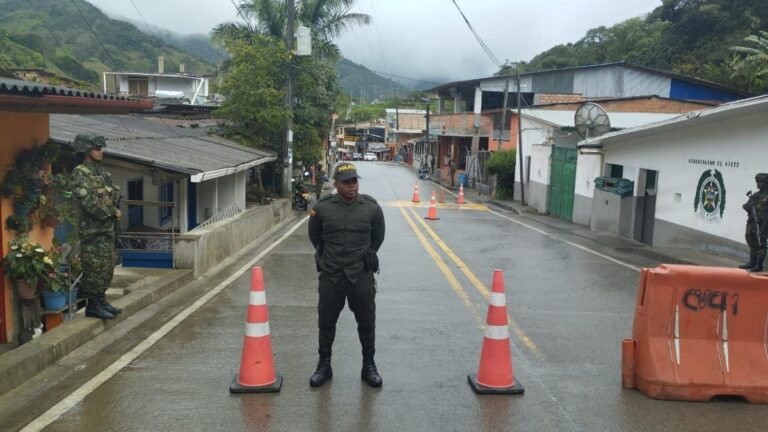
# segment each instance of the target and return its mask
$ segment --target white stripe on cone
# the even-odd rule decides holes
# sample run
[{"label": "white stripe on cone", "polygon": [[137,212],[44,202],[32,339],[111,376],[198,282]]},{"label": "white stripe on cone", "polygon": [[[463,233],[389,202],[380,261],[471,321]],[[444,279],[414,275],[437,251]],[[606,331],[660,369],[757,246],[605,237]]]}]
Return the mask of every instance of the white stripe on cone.
[{"label": "white stripe on cone", "polygon": [[246,323],[246,336],[251,337],[264,337],[270,335],[269,323],[268,322],[264,323]]},{"label": "white stripe on cone", "polygon": [[485,337],[492,340],[505,340],[509,339],[509,331],[507,326],[497,326],[487,325],[485,331]]},{"label": "white stripe on cone", "polygon": [[489,301],[489,305],[491,306],[495,306],[500,307],[506,306],[505,294],[503,293],[491,293]]},{"label": "white stripe on cone", "polygon": [[250,294],[250,305],[257,306],[266,305],[266,296],[265,291],[251,291]]}]

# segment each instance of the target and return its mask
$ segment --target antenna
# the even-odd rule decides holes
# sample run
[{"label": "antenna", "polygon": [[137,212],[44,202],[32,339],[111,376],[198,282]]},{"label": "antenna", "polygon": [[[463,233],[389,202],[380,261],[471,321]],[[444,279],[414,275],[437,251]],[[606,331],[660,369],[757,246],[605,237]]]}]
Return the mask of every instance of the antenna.
[{"label": "antenna", "polygon": [[610,121],[607,113],[604,108],[597,104],[592,102],[586,102],[577,109],[574,119],[576,131],[582,138],[587,139],[605,134],[611,130]]}]

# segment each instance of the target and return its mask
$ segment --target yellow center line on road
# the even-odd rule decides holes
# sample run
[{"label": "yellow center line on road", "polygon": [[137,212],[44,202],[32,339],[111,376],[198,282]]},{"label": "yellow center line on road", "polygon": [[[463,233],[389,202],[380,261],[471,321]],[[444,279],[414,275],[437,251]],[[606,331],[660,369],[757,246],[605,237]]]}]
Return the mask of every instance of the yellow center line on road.
[{"label": "yellow center line on road", "polygon": [[483,326],[483,320],[469,296],[459,281],[429,242],[422,232],[418,228],[403,208],[399,209],[422,245],[431,257],[445,277],[455,292],[465,305],[472,310],[479,325]]},{"label": "yellow center line on road", "polygon": [[[482,204],[467,204],[445,203],[436,203],[436,208],[441,209],[466,210],[477,211],[489,211],[488,207]],[[402,200],[388,201],[380,201],[379,204],[383,206],[405,208],[425,208],[429,207],[429,199],[416,203],[409,201]]]},{"label": "yellow center line on road", "polygon": [[[416,214],[415,210],[411,210],[414,216],[420,223],[426,231],[439,247],[454,263],[464,274],[470,282],[483,297],[488,300],[490,296],[490,291],[458,256],[454,253],[428,224]],[[510,326],[516,335],[533,354],[542,359],[544,356],[533,341],[517,323],[508,314],[508,321]]]}]

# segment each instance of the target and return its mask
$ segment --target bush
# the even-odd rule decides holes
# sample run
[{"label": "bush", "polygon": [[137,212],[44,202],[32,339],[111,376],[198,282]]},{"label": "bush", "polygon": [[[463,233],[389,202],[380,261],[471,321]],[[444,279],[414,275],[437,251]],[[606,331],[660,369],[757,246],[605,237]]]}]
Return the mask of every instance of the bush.
[{"label": "bush", "polygon": [[514,198],[514,192],[516,157],[516,150],[494,151],[486,163],[486,168],[489,174],[496,176],[496,197],[500,199],[510,199]]}]

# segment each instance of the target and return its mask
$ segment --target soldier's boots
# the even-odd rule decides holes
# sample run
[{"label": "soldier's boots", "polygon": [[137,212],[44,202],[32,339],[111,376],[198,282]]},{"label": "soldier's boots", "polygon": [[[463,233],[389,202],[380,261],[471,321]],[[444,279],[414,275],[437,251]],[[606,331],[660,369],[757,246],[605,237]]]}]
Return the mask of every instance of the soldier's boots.
[{"label": "soldier's boots", "polygon": [[750,257],[748,262],[739,266],[737,268],[749,270],[755,267],[756,255],[758,255],[754,253],[750,253]]},{"label": "soldier's boots", "polygon": [[377,388],[382,386],[383,381],[380,375],[377,370],[377,368],[373,359],[366,359],[363,363],[361,374],[361,379],[365,380],[370,387]]},{"label": "soldier's boots", "polygon": [[110,320],[115,318],[115,315],[111,313],[105,308],[104,304],[101,299],[92,297],[88,298],[86,307],[85,312],[86,317],[91,317],[98,318],[104,320]]},{"label": "soldier's boots", "polygon": [[319,359],[316,370],[310,379],[310,387],[319,387],[323,385],[328,381],[332,379],[333,375],[331,364],[331,356],[321,356]]},{"label": "soldier's boots", "polygon": [[763,270],[763,264],[766,257],[766,252],[764,249],[763,251],[757,254],[756,257],[754,266],[748,271],[752,272],[762,272]]},{"label": "soldier's boots", "polygon": [[102,297],[100,300],[103,306],[107,311],[113,315],[117,315],[122,313],[122,309],[114,306],[107,301],[105,297]]}]

